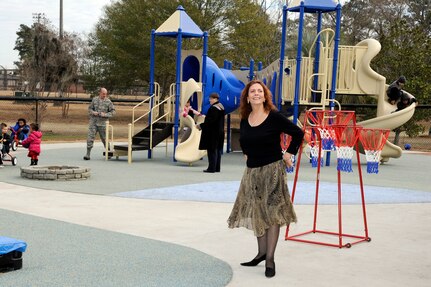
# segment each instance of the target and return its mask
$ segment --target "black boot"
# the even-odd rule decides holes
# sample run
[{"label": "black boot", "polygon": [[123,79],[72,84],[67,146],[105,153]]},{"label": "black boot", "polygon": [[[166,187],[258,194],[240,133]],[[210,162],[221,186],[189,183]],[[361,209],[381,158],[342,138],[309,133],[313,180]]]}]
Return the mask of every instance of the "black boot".
[{"label": "black boot", "polygon": [[38,165],[38,159],[35,159],[34,161],[34,165]]},{"label": "black boot", "polygon": [[249,267],[253,267],[256,266],[261,262],[266,259],[266,254],[265,254],[260,257],[255,258],[252,260],[248,262],[246,262],[240,263],[240,265]]},{"label": "black boot", "polygon": [[90,160],[90,158],[91,148],[87,148],[87,152],[85,156],[82,158],[85,160]]},{"label": "black boot", "polygon": [[30,166],[36,165],[34,163],[34,162],[33,158],[32,160],[31,158],[31,162]]}]

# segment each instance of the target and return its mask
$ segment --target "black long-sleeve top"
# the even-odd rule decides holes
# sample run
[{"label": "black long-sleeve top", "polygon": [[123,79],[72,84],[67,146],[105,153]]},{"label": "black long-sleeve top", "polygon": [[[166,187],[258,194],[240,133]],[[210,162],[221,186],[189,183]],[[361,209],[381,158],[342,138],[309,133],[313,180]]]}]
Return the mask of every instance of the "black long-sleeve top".
[{"label": "black long-sleeve top", "polygon": [[240,123],[240,144],[243,152],[247,157],[247,167],[253,168],[263,166],[282,159],[282,155],[280,141],[280,134],[284,132],[292,137],[291,143],[287,149],[287,153],[295,154],[297,153],[301,144],[304,135],[303,131],[284,116],[277,111],[271,111],[266,119],[260,125],[253,127],[248,123],[248,119],[242,119]]}]

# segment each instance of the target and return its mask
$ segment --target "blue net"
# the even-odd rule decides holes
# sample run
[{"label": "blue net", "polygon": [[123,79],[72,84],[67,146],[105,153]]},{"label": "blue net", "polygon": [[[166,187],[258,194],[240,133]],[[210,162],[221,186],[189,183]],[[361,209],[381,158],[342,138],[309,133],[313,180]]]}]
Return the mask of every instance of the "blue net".
[{"label": "blue net", "polygon": [[365,150],[365,153],[367,161],[367,173],[372,173],[377,174],[379,165],[381,151],[379,150]]},{"label": "blue net", "polygon": [[337,158],[337,169],[338,171],[347,172],[353,172],[352,165],[352,159],[348,158]]},{"label": "blue net", "polygon": [[[311,159],[311,164],[313,168],[319,167],[318,166],[318,160],[319,152],[319,148],[318,144],[316,144],[310,149]],[[320,158],[320,164],[322,168],[323,166],[323,157]]]},{"label": "blue net", "polygon": [[378,172],[378,170],[379,162],[367,162],[367,173],[372,173],[377,174]]},{"label": "blue net", "polygon": [[327,150],[333,150],[334,148],[334,140],[331,138],[325,138],[327,139],[322,139],[322,149]]},{"label": "blue net", "polygon": [[318,128],[320,135],[322,145],[322,149],[325,150],[333,150],[335,147],[335,141],[334,143],[335,137],[335,133],[333,129],[328,127],[329,128],[324,127],[326,128]]},{"label": "blue net", "polygon": [[[316,156],[312,156],[311,159],[311,164],[313,168],[317,168],[318,166],[318,157]],[[323,158],[320,158],[320,166],[323,167]]]},{"label": "blue net", "polygon": [[336,148],[337,152],[337,169],[338,171],[347,172],[353,172],[352,167],[353,147],[345,146],[341,146],[343,147],[338,147]]}]

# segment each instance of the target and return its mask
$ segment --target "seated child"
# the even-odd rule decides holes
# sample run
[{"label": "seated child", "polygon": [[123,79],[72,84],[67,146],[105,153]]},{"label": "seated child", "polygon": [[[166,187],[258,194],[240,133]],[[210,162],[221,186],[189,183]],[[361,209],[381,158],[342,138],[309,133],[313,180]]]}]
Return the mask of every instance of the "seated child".
[{"label": "seated child", "polygon": [[30,129],[29,125],[26,124],[26,120],[23,118],[19,118],[15,125],[16,126],[11,127],[12,132],[11,136],[12,138],[16,136],[14,135],[17,134],[19,141],[22,141],[28,137],[28,132],[29,134]]},{"label": "seated child", "polygon": [[1,129],[0,140],[1,152],[2,156],[0,156],[0,168],[4,167],[3,166],[3,156],[4,156],[9,153],[10,149],[10,145],[12,140],[10,135],[8,133],[8,128],[7,124],[3,123],[1,123]]}]

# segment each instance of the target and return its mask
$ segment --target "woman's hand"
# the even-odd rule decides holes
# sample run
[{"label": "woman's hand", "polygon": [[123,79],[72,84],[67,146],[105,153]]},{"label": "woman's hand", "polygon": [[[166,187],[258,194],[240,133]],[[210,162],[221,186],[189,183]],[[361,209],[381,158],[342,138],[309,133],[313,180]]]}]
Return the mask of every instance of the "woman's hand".
[{"label": "woman's hand", "polygon": [[283,160],[285,164],[287,167],[291,167],[293,166],[292,155],[292,154],[285,152],[283,155]]}]

